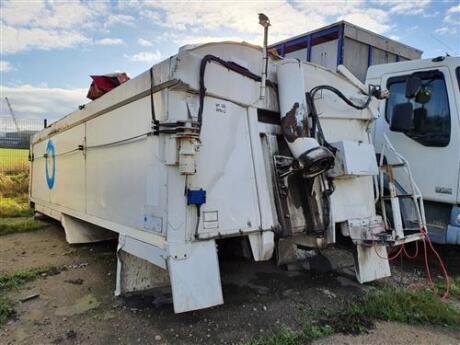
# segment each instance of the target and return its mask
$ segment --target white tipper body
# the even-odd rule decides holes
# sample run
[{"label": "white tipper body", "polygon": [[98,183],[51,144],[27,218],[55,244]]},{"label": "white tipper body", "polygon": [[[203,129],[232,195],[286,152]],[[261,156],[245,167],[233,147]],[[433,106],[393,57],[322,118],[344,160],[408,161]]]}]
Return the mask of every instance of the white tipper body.
[{"label": "white tipper body", "polygon": [[[175,313],[223,304],[216,239],[231,237],[248,238],[255,261],[269,260],[273,254],[275,243],[274,233],[280,224],[274,199],[273,153],[278,151],[277,137],[281,134],[279,125],[264,120],[259,111],[281,114],[294,98],[304,105],[305,92],[320,84],[333,85],[350,97],[361,98],[359,88],[343,77],[321,67],[307,63],[302,64],[303,74],[295,73],[296,64],[286,63],[282,68],[293,69],[294,81],[277,80],[276,65],[280,62],[269,60],[267,79],[279,84],[280,108],[276,89],[267,86],[265,98],[260,99],[260,83],[214,63],[209,63],[206,70],[203,121],[199,142],[181,144],[178,136],[166,134],[140,136],[152,132],[151,81],[148,70],[58,121],[34,136],[31,145],[32,154],[30,199],[37,211],[63,222],[68,241],[79,242],[97,240],[103,229],[108,229],[119,237],[117,294],[166,284],[171,286]],[[155,117],[161,122],[197,120],[199,105],[199,66],[203,57],[209,53],[235,63],[256,74],[262,72],[262,49],[243,43],[224,42],[182,47],[177,54],[153,67]],[[372,177],[375,173],[375,160],[369,163],[367,155],[358,170],[347,164],[347,174],[338,174],[335,179],[336,190],[331,197],[331,214],[333,225],[355,224],[357,220],[371,221],[376,217]],[[368,110],[358,111],[347,106],[334,95],[326,92],[318,95],[316,102],[326,137],[332,144],[346,141],[372,147],[366,130],[374,115]],[[187,189],[206,191],[206,201],[200,208],[201,215],[196,234],[197,210],[196,205],[187,205]],[[390,274],[385,259],[374,264],[370,258],[370,268],[360,279],[366,281]],[[301,143],[289,146],[294,156],[301,154],[310,143],[303,139]],[[116,145],[109,144],[137,136],[141,137]],[[370,166],[367,172],[362,166]]]}]

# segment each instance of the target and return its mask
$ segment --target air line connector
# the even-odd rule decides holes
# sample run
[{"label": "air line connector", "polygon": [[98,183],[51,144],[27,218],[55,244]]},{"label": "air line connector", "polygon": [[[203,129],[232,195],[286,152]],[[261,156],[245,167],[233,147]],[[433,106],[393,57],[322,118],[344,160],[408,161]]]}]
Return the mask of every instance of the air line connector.
[{"label": "air line connector", "polygon": [[201,205],[206,203],[206,191],[201,188],[199,190],[195,190],[187,189],[186,192],[187,201],[187,205],[195,205],[196,207],[197,216],[194,234],[195,238],[198,238],[198,229],[200,220],[201,210]]},{"label": "air line connector", "polygon": [[201,188],[198,190],[187,189],[187,205],[195,205],[199,208],[202,204],[206,203],[206,191]]}]

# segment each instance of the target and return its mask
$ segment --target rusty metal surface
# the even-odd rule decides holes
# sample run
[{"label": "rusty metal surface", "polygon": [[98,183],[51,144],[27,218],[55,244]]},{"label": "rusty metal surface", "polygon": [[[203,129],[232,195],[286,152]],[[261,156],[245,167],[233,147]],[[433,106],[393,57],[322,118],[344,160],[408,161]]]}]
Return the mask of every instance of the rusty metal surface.
[{"label": "rusty metal surface", "polygon": [[285,116],[281,118],[281,124],[282,132],[287,141],[291,143],[296,139],[300,137],[309,137],[309,128],[307,120],[305,118],[299,125],[296,115],[299,109],[300,105],[296,101],[293,105],[290,111],[287,112]]}]

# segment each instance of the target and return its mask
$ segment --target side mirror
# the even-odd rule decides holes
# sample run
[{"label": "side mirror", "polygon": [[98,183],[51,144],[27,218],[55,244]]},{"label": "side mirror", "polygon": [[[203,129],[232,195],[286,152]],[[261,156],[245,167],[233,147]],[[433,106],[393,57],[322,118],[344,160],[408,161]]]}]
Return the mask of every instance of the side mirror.
[{"label": "side mirror", "polygon": [[407,80],[405,94],[406,98],[411,99],[415,97],[419,91],[422,86],[422,82],[421,78],[413,76],[410,76]]},{"label": "side mirror", "polygon": [[396,104],[393,108],[392,116],[390,124],[390,130],[396,132],[408,133],[412,129],[413,125],[413,106],[411,102]]}]

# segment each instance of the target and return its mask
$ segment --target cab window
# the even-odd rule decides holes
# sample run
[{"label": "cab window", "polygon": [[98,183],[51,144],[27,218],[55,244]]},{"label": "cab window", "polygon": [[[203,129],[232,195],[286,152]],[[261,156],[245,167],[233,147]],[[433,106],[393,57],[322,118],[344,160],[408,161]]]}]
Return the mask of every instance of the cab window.
[{"label": "cab window", "polygon": [[451,127],[450,114],[447,90],[443,74],[439,71],[430,71],[428,72],[415,73],[414,75],[421,78],[423,87],[431,91],[431,98],[427,103],[423,104],[419,103],[414,99],[407,99],[405,94],[407,80],[409,76],[400,76],[389,79],[387,85],[390,95],[386,105],[385,116],[387,122],[390,122],[394,106],[400,103],[412,102],[413,106],[413,122],[412,129],[404,134],[423,145],[428,146],[443,147],[449,145]]}]

